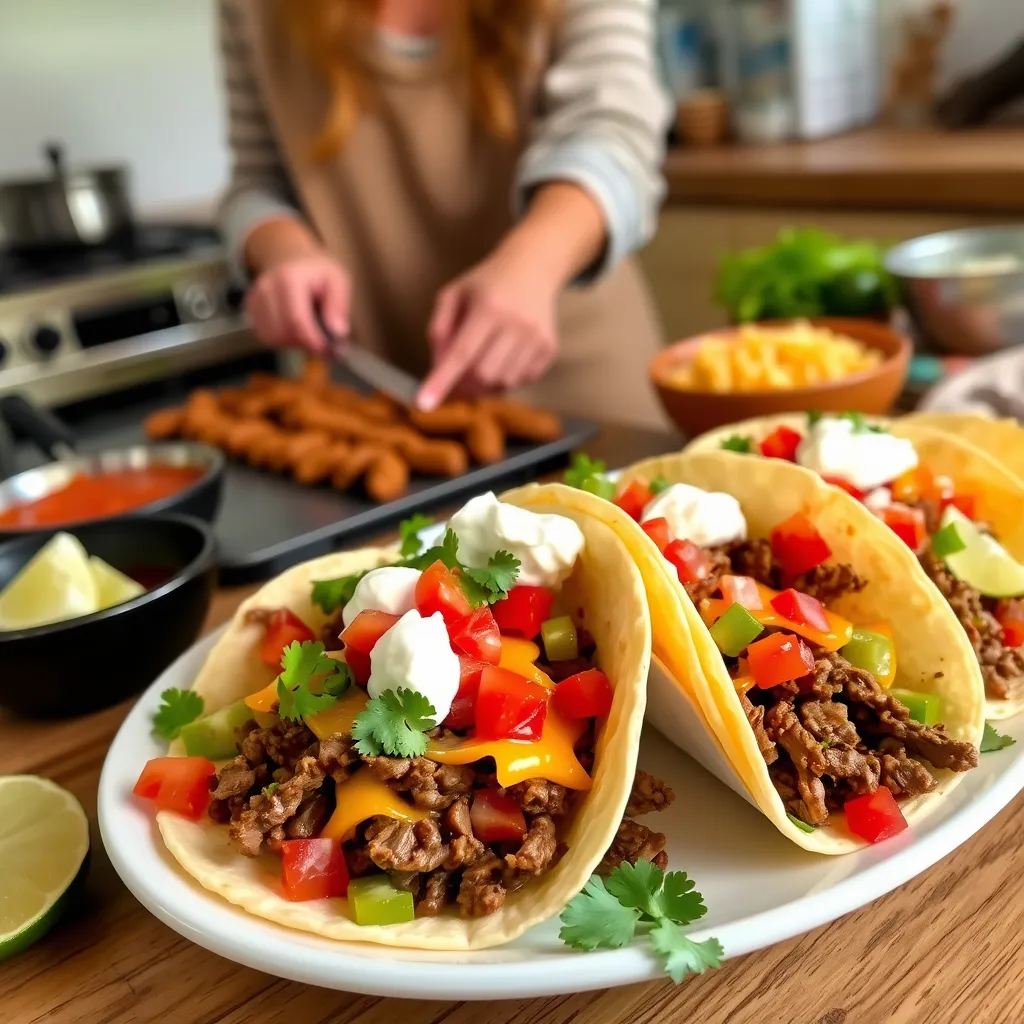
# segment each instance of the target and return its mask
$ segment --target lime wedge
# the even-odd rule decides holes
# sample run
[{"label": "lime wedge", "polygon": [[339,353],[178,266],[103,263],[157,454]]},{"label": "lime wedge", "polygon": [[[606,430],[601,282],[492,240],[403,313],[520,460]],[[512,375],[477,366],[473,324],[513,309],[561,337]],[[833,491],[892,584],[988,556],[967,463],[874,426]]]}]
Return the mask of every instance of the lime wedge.
[{"label": "lime wedge", "polygon": [[1009,597],[1024,594],[1024,566],[1013,558],[994,538],[980,532],[975,525],[954,506],[948,505],[943,513],[941,523],[943,529],[953,524],[956,535],[963,544],[963,549],[945,554],[944,561],[954,576],[978,590],[982,595],[995,598]]},{"label": "lime wedge", "polygon": [[79,540],[67,533],[58,533],[44,545],[0,594],[0,629],[11,630],[31,627],[93,613],[99,609],[97,589],[89,564],[88,555]]},{"label": "lime wedge", "polygon": [[49,780],[34,776],[0,776],[0,962],[31,945],[52,929],[70,902],[71,889],[76,880],[84,877],[89,849],[89,827],[85,812],[72,794]]},{"label": "lime wedge", "polygon": [[145,593],[145,588],[135,581],[96,556],[90,556],[89,565],[97,590],[99,608],[104,609],[128,601]]}]

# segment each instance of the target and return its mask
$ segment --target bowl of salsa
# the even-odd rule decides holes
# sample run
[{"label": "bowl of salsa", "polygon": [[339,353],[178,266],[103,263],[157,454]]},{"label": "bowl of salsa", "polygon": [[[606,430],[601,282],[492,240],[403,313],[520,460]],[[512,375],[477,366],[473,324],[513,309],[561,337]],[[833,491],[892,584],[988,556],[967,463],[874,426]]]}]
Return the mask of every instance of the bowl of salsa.
[{"label": "bowl of salsa", "polygon": [[187,513],[211,522],[219,507],[223,483],[224,457],[208,446],[189,443],[142,445],[90,455],[82,454],[19,473],[0,484],[0,538],[57,529],[86,522],[173,511]]}]

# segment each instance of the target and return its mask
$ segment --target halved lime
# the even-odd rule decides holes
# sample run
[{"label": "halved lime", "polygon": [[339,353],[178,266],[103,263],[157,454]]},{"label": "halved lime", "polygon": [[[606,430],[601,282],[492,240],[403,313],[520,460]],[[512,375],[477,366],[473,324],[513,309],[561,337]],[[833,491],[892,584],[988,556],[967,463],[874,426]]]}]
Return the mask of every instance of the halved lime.
[{"label": "halved lime", "polygon": [[137,582],[96,556],[90,556],[89,563],[97,591],[99,609],[104,609],[130,600],[145,593],[145,589]]},{"label": "halved lime", "polygon": [[945,555],[944,561],[954,576],[978,590],[982,595],[995,598],[1010,597],[1024,594],[1024,566],[1013,558],[994,538],[980,532],[975,525],[954,506],[950,505],[943,512],[941,524],[944,529],[954,523],[956,534],[963,543],[963,549]]},{"label": "halved lime", "polygon": [[88,555],[79,540],[67,533],[57,533],[33,557],[0,594],[0,629],[11,630],[32,627],[92,613],[99,610],[97,588],[90,568]]},{"label": "halved lime", "polygon": [[49,780],[35,776],[0,776],[0,961],[35,943],[54,926],[69,903],[69,890],[85,869],[89,846],[89,828],[85,812],[72,794]]}]

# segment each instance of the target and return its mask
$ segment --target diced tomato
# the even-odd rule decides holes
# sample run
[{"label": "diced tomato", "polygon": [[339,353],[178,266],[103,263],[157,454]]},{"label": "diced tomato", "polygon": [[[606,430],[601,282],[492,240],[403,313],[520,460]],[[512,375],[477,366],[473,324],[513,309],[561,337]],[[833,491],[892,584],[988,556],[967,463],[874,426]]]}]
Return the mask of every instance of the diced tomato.
[{"label": "diced tomato", "polygon": [[483,843],[501,842],[521,839],[526,833],[526,823],[522,809],[513,799],[495,789],[485,789],[474,792],[470,812],[470,817],[474,835]]},{"label": "diced tomato", "polygon": [[720,590],[727,605],[735,603],[749,610],[758,610],[763,608],[763,602],[755,580],[751,577],[726,575],[720,578]]},{"label": "diced tomato", "polygon": [[641,480],[635,479],[628,483],[624,490],[613,499],[614,503],[635,520],[639,520],[641,513],[654,496],[647,484]]},{"label": "diced tomato", "polygon": [[422,616],[428,617],[439,611],[449,629],[454,627],[472,614],[473,609],[455,573],[438,560],[431,564],[421,575],[416,584],[415,591],[415,599],[418,610]]},{"label": "diced tomato", "polygon": [[891,490],[894,500],[898,502],[913,502],[923,498],[931,498],[936,497],[935,479],[927,467],[920,464],[906,471],[891,482]]},{"label": "diced tomato", "polygon": [[269,620],[260,650],[260,659],[271,668],[280,669],[283,652],[293,642],[304,642],[314,640],[315,636],[313,632],[306,624],[287,608],[279,608],[274,611]]},{"label": "diced tomato", "polygon": [[359,613],[349,626],[342,631],[340,638],[347,650],[351,649],[368,655],[378,641],[399,619],[399,615],[373,610],[364,610]]},{"label": "diced tomato", "polygon": [[749,645],[746,652],[747,662],[758,687],[768,689],[780,684],[802,678],[814,670],[814,657],[809,648],[795,635],[784,632],[776,632]]},{"label": "diced tomato", "polygon": [[880,786],[875,792],[856,797],[846,802],[844,806],[848,827],[852,833],[872,844],[896,835],[907,827],[907,823],[891,791],[886,786]]},{"label": "diced tomato", "polygon": [[364,610],[342,631],[340,638],[344,645],[345,661],[349,666],[358,685],[365,686],[369,680],[371,666],[370,657],[371,650],[387,630],[398,621],[399,616],[389,613],[373,610]]},{"label": "diced tomato", "polygon": [[944,505],[951,505],[958,509],[966,518],[973,520],[976,515],[976,496],[969,494],[954,494],[945,501]]},{"label": "diced tomato", "polygon": [[482,671],[488,667],[486,663],[465,655],[459,655],[460,671],[459,689],[453,701],[448,715],[442,724],[448,728],[461,731],[467,730],[475,724],[476,705]]},{"label": "diced tomato", "polygon": [[286,840],[282,846],[282,881],[285,898],[292,901],[303,901],[345,896],[349,885],[349,874],[340,839],[319,839]]},{"label": "diced tomato", "polygon": [[926,536],[925,514],[923,509],[910,507],[904,504],[896,502],[882,509],[880,517],[885,524],[913,550],[917,551],[921,546]]},{"label": "diced tomato", "polygon": [[490,608],[486,605],[479,608],[450,631],[451,644],[457,654],[465,654],[489,664],[498,664],[501,656],[501,638],[499,629]]},{"label": "diced tomato", "polygon": [[770,538],[772,551],[785,573],[792,576],[797,576],[812,569],[826,561],[831,555],[831,551],[824,539],[807,516],[801,512],[797,512],[773,529]]},{"label": "diced tomato", "polygon": [[791,622],[812,627],[824,633],[829,632],[829,623],[822,603],[811,596],[791,588],[780,593],[771,599],[771,604],[775,611]]},{"label": "diced tomato", "polygon": [[555,596],[549,589],[541,586],[519,585],[512,588],[506,597],[492,606],[492,613],[501,633],[519,636],[532,641],[539,633],[543,622],[549,619]]},{"label": "diced tomato", "polygon": [[541,736],[546,716],[550,691],[546,688],[504,668],[489,666],[482,671],[476,705],[476,733],[478,738],[486,740],[510,739],[538,740]]},{"label": "diced tomato", "polygon": [[831,477],[825,476],[823,478],[826,482],[843,490],[861,502],[867,493],[859,489],[847,481],[836,477]]},{"label": "diced tomato", "polygon": [[1003,644],[1008,647],[1020,647],[1024,642],[1024,620],[1018,619],[1008,619],[1000,623],[1002,626],[1002,636]]},{"label": "diced tomato", "polygon": [[611,709],[613,700],[613,689],[606,675],[600,669],[592,668],[568,677],[557,685],[552,699],[558,712],[566,719],[581,719],[607,716]]},{"label": "diced tomato", "polygon": [[802,438],[801,434],[789,427],[783,425],[778,427],[764,438],[759,444],[760,452],[763,456],[795,462],[797,448]]},{"label": "diced tomato", "polygon": [[688,540],[674,540],[664,550],[664,557],[675,567],[680,582],[684,584],[695,583],[707,577],[711,573],[712,563],[706,551]]},{"label": "diced tomato", "polygon": [[662,517],[657,517],[643,522],[639,525],[650,538],[663,553],[670,543],[672,539],[668,522],[666,518]]},{"label": "diced tomato", "polygon": [[206,810],[210,800],[209,778],[216,772],[213,762],[203,757],[161,757],[147,761],[133,790],[134,795],[142,798],[154,800],[157,810],[170,811],[197,821]]}]

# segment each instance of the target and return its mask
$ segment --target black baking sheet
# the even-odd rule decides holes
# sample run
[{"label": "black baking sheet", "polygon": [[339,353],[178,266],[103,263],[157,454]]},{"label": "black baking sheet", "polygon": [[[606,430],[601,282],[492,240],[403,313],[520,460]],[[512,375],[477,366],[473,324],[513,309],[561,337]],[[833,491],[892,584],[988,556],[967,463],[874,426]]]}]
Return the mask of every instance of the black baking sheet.
[{"label": "black baking sheet", "polygon": [[[475,468],[457,479],[412,477],[407,495],[387,505],[376,504],[359,492],[339,493],[326,486],[306,487],[288,478],[229,461],[225,479],[224,499],[215,524],[222,582],[228,584],[267,579],[300,561],[344,547],[395,525],[413,511],[428,511],[456,503],[459,498],[493,489],[498,490],[524,483],[567,462],[569,453],[595,434],[598,427],[588,420],[566,419],[564,436],[552,443],[537,446],[509,443],[507,459],[495,465]],[[141,428],[143,417],[162,403],[141,403],[136,407],[101,413],[74,425],[84,451],[145,441]]]}]

